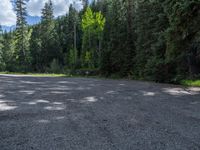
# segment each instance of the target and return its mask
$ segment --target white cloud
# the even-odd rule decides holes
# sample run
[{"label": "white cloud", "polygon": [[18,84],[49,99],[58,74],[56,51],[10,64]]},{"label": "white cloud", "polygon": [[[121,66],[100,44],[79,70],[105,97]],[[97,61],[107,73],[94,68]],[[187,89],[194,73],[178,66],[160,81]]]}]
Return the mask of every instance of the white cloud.
[{"label": "white cloud", "polygon": [[[68,12],[70,4],[74,4],[74,7],[78,10],[80,10],[82,7],[82,2],[79,0],[52,0],[54,9],[54,16],[57,17],[63,15],[64,15]],[[27,2],[27,6],[28,14],[31,16],[41,16],[41,10],[44,6],[45,2],[48,2],[48,0],[30,0]]]},{"label": "white cloud", "polygon": [[[13,7],[11,0],[0,0],[0,24],[4,26],[11,26],[16,24],[16,15],[14,10]],[[68,12],[70,4],[73,4],[74,6],[77,10],[81,10],[82,8],[82,4],[81,0],[52,0],[54,9],[54,16],[57,17],[63,15],[64,15]],[[41,10],[44,6],[45,2],[48,2],[48,0],[29,0],[27,3],[27,7],[28,15],[33,16],[41,16]]]},{"label": "white cloud", "polygon": [[16,22],[16,16],[14,11],[13,8],[12,4],[10,0],[1,0],[0,5],[0,9],[1,7],[0,12],[0,24],[6,26],[11,26],[15,24]]}]

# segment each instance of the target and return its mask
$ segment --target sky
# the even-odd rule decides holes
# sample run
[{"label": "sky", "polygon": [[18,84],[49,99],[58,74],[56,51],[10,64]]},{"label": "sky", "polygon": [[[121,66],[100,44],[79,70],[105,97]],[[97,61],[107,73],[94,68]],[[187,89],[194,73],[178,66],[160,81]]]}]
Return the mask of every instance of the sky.
[{"label": "sky", "polygon": [[[0,4],[0,24],[5,28],[9,28],[13,27],[16,23],[16,15],[14,9],[14,4],[13,4],[15,0],[0,0],[1,1]],[[39,22],[40,20],[41,14],[41,10],[44,6],[45,2],[49,1],[47,0],[27,0],[27,14],[28,12],[27,20],[29,24],[34,24]],[[56,17],[64,15],[68,12],[70,4],[73,4],[76,9],[79,10],[82,8],[82,4],[81,0],[52,0],[54,9],[54,16]]]}]

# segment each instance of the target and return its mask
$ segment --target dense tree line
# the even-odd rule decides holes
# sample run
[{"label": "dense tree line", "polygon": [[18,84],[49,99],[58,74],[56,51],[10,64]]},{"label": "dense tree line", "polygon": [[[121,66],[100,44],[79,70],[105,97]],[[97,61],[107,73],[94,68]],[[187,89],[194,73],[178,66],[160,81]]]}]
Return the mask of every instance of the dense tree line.
[{"label": "dense tree line", "polygon": [[103,75],[108,76],[115,75],[121,77],[127,77],[135,79],[141,79],[152,80],[160,82],[175,82],[185,78],[192,78],[199,77],[200,73],[200,0],[101,0],[97,0],[89,4],[87,0],[83,0],[84,8],[79,12],[71,5],[68,13],[64,16],[59,17],[55,19],[53,15],[53,5],[51,1],[47,2],[42,10],[41,23],[30,26],[26,24],[26,11],[25,0],[16,0],[16,11],[17,17],[16,30],[9,32],[3,32],[0,26],[0,70],[5,71],[40,72],[62,72],[68,70],[91,69],[96,70]]}]

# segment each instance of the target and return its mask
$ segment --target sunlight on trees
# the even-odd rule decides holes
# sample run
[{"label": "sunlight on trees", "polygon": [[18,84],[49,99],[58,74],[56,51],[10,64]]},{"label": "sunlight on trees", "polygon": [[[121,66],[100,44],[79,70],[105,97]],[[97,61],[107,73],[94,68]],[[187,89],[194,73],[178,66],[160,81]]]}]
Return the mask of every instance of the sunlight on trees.
[{"label": "sunlight on trees", "polygon": [[[93,65],[88,66],[88,65],[85,67],[97,67],[99,62],[101,49],[102,35],[104,29],[105,23],[105,19],[101,12],[93,12],[90,7],[88,7],[85,12],[82,19],[83,38],[83,43],[82,47],[84,52],[82,53],[84,59],[83,61],[87,64],[89,63]],[[93,43],[98,43],[98,49],[96,48],[96,44]],[[89,62],[90,61],[92,62]]]},{"label": "sunlight on trees", "polygon": [[62,73],[80,70],[97,70],[98,74],[114,77],[127,77],[133,79],[152,80],[158,82],[170,82],[177,83],[184,79],[190,79],[188,80],[198,79],[200,75],[200,28],[199,24],[200,18],[200,0],[182,0],[178,2],[174,0],[148,0],[144,1],[136,0],[100,0],[90,3],[86,0],[81,11],[77,11],[72,4],[69,8],[69,12],[55,19],[54,14],[53,4],[51,0],[47,2],[42,10],[41,22],[34,25],[28,25],[26,19],[26,4],[25,0],[17,0],[15,4],[17,20],[15,30],[8,32],[3,32],[0,26],[0,71],[21,72],[49,72],[50,67],[57,72]]}]

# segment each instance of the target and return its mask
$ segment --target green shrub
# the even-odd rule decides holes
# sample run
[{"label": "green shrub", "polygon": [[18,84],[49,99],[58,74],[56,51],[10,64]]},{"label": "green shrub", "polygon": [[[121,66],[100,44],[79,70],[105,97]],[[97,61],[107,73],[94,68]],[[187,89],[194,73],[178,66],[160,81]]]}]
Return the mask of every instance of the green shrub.
[{"label": "green shrub", "polygon": [[47,72],[54,73],[58,73],[62,72],[61,69],[60,65],[57,59],[53,59],[53,61],[51,63],[49,68],[47,68]]}]

